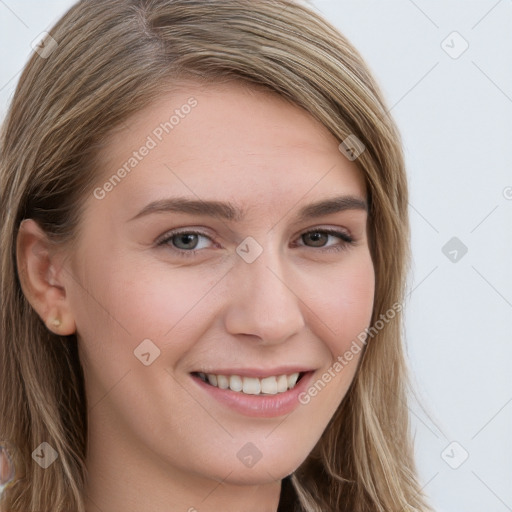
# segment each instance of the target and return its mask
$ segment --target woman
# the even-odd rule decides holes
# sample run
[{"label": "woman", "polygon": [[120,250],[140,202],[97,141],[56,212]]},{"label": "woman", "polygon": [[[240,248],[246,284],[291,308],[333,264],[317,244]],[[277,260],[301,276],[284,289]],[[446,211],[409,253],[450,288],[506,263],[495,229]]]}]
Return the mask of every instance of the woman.
[{"label": "woman", "polygon": [[374,81],[356,50],[328,23],[303,6],[290,1],[174,0],[80,1],[57,23],[25,68],[3,127],[1,143],[2,265],[2,399],[0,419],[4,474],[15,468],[2,497],[2,511],[185,511],[428,511],[415,474],[406,403],[407,378],[401,342],[401,312],[408,253],[407,188],[399,137]]}]

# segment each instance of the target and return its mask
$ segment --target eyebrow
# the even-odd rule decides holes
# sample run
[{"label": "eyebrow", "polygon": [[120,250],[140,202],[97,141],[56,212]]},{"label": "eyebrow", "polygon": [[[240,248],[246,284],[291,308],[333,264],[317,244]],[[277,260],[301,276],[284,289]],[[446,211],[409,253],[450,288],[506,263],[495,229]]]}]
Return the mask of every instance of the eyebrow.
[{"label": "eyebrow", "polygon": [[[239,222],[244,219],[246,212],[244,209],[231,203],[209,200],[201,200],[191,199],[184,197],[176,197],[153,201],[147,205],[138,213],[127,222],[129,222],[150,214],[174,212],[202,216],[207,216],[227,221],[235,222]],[[300,209],[298,216],[299,221],[302,221],[323,216],[348,210],[361,210],[368,211],[368,206],[366,200],[355,196],[345,195],[327,199],[310,204]]]}]

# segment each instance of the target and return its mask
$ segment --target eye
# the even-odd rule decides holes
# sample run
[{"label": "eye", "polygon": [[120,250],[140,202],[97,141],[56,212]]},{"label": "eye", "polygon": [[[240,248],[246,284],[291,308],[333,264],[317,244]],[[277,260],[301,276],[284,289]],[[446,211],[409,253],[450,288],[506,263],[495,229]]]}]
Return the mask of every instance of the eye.
[{"label": "eye", "polygon": [[184,255],[194,254],[197,251],[201,249],[207,248],[207,242],[201,244],[201,238],[212,242],[211,238],[203,233],[196,231],[189,231],[175,232],[167,233],[164,237],[156,242],[157,246],[169,245],[171,248]]},{"label": "eye", "polygon": [[[300,238],[307,247],[319,248],[326,251],[337,251],[345,248],[354,243],[354,239],[345,232],[332,229],[315,229],[302,234]],[[338,239],[339,244],[327,245],[329,238],[333,239]],[[311,245],[308,245],[307,242],[311,242]]]},{"label": "eye", "polygon": [[[193,230],[168,232],[156,241],[156,246],[161,247],[166,246],[179,256],[187,257],[196,255],[203,249],[207,249],[209,243],[215,244],[211,237],[201,232]],[[302,234],[299,238],[302,242],[299,246],[318,249],[325,252],[339,251],[347,248],[355,242],[346,232],[333,229],[315,229]],[[338,243],[334,243],[328,244],[330,240]]]}]

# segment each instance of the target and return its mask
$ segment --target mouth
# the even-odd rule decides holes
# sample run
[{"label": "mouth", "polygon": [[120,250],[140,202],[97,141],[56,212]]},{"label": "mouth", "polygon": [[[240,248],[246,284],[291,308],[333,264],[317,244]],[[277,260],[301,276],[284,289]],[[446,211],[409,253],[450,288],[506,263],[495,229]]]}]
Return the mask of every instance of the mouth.
[{"label": "mouth", "polygon": [[296,386],[308,372],[296,372],[259,378],[246,376],[235,374],[221,374],[197,372],[192,372],[192,376],[197,378],[208,385],[223,390],[230,390],[241,394],[257,396],[264,396],[279,395],[295,388]]}]

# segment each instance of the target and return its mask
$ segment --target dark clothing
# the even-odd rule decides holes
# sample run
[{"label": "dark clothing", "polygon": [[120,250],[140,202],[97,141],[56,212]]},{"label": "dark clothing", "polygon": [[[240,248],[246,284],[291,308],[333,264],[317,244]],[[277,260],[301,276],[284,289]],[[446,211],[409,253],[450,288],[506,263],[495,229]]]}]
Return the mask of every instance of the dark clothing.
[{"label": "dark clothing", "polygon": [[277,512],[294,512],[294,504],[296,500],[296,497],[294,489],[289,477],[287,477],[282,480],[281,489],[279,504]]}]

